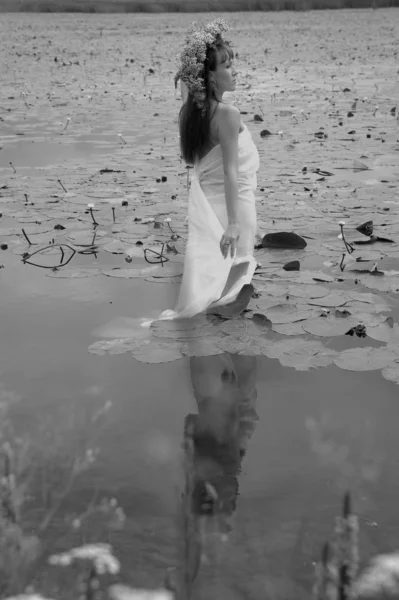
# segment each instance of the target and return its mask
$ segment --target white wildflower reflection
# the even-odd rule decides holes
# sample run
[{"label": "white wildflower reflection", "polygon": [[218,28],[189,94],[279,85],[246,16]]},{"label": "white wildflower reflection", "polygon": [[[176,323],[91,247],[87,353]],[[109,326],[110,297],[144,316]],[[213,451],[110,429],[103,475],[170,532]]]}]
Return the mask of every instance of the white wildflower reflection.
[{"label": "white wildflower reflection", "polygon": [[354,586],[354,598],[365,599],[374,600],[381,597],[388,599],[399,598],[399,551],[391,554],[379,555],[373,558],[370,565],[360,576]]},{"label": "white wildflower reflection", "polygon": [[174,595],[169,591],[164,589],[150,590],[131,588],[124,585],[117,584],[110,586],[108,593],[111,600],[174,600]]},{"label": "white wildflower reflection", "polygon": [[107,574],[116,574],[120,572],[120,563],[117,558],[113,556],[111,545],[103,543],[97,544],[88,544],[57,555],[52,555],[49,559],[49,564],[56,566],[68,566],[79,560],[87,560],[92,562],[98,575]]}]

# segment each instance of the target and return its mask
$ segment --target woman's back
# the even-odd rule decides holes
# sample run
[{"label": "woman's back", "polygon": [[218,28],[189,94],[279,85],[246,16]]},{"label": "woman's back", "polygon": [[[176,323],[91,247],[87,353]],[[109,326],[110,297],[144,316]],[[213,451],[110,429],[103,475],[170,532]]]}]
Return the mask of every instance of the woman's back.
[{"label": "woman's back", "polygon": [[[220,144],[219,131],[220,114],[224,107],[222,103],[213,101],[211,104],[211,117],[209,125],[209,143],[207,147],[203,153],[197,158],[200,160],[209,152],[215,147]],[[243,129],[243,125],[240,121],[240,128],[239,133],[241,133]]]}]

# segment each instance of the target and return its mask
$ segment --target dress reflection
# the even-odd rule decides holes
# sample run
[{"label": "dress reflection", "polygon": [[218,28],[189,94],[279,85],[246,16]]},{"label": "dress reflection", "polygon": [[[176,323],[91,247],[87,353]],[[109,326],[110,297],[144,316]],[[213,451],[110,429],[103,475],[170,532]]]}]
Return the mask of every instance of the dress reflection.
[{"label": "dress reflection", "polygon": [[192,457],[191,472],[192,484],[191,508],[192,514],[201,517],[214,517],[214,523],[222,535],[230,530],[229,518],[235,513],[239,486],[238,478],[249,441],[253,434],[258,417],[255,408],[257,395],[256,386],[257,357],[225,353],[220,355],[203,357],[195,356],[190,358],[190,374],[199,414],[189,414],[185,421],[185,439],[191,441]]}]

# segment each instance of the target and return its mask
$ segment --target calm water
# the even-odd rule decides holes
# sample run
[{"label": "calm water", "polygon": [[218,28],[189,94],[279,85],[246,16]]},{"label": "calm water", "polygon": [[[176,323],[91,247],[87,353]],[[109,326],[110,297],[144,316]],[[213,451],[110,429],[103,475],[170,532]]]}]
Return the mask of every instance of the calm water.
[{"label": "calm water", "polygon": [[[345,489],[351,490],[357,512],[367,521],[361,523],[365,552],[395,549],[399,519],[396,511],[398,438],[397,431],[398,408],[396,387],[376,372],[356,373],[330,367],[301,374],[267,358],[224,355],[148,366],[127,356],[95,356],[88,353],[95,329],[117,316],[142,316],[172,304],[176,286],[101,277],[67,280],[44,277],[44,271],[20,264],[17,255],[6,254],[6,267],[2,272],[2,300],[0,308],[0,356],[2,389],[21,397],[10,410],[16,431],[62,468],[60,457],[88,444],[101,450],[95,465],[78,479],[59,511],[49,542],[58,548],[83,541],[80,531],[73,532],[63,518],[83,512],[93,494],[117,498],[128,516],[123,531],[107,533],[127,566],[140,555],[140,568],[129,570],[132,583],[146,585],[161,582],[166,568],[176,562],[177,486],[181,478],[180,454],[185,430],[194,423],[195,479],[193,506],[198,513],[206,512],[205,482],[211,482],[222,502],[211,521],[218,532],[232,531],[224,542],[208,534],[205,551],[212,558],[200,568],[198,595],[211,585],[239,591],[249,577],[257,591],[265,584],[265,571],[277,589],[303,598],[312,580],[312,561],[317,558],[321,543],[331,535]],[[103,422],[94,428],[90,419],[109,399],[113,404]],[[89,532],[91,537],[101,538],[101,528]],[[42,502],[39,492],[35,503]]]}]

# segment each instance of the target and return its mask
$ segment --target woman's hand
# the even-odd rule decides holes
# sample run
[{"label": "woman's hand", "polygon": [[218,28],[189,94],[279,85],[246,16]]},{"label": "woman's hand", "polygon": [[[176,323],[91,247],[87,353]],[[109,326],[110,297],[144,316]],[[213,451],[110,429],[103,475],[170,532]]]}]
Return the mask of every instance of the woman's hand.
[{"label": "woman's hand", "polygon": [[222,237],[220,243],[220,247],[223,257],[227,258],[229,251],[232,258],[233,258],[236,250],[237,245],[240,235],[240,228],[238,224],[229,224]]}]

